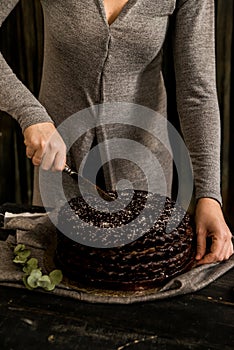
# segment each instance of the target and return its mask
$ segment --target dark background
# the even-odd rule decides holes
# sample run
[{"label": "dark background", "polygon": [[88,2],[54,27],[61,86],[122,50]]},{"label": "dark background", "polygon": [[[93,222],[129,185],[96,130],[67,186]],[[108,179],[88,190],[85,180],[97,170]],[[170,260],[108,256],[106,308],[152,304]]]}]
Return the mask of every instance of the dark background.
[{"label": "dark background", "polygon": [[[221,116],[222,128],[222,188],[224,212],[228,221],[234,226],[233,204],[234,192],[234,165],[232,159],[234,148],[234,121],[232,117],[233,111],[233,106],[232,102],[234,83],[234,70],[232,69],[233,57],[233,32],[234,0],[216,0],[216,41],[217,63],[217,84]],[[0,31],[0,48],[11,67],[18,76],[37,97],[39,91],[42,63],[43,41],[43,17],[39,0],[21,0],[13,11],[4,23]],[[0,113],[0,205],[6,202],[13,202],[30,204],[32,195],[32,183],[33,171],[31,163],[25,156],[25,149],[21,130],[17,123],[11,117],[4,113]],[[169,98],[174,100],[174,95]]]}]

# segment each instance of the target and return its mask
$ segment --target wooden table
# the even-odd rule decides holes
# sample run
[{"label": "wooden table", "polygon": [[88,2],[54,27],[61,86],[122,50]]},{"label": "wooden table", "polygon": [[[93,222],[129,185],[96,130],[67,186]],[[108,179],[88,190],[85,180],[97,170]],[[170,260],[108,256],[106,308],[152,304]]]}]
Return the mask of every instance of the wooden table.
[{"label": "wooden table", "polygon": [[233,290],[234,284],[234,268],[226,274],[201,291],[196,293],[160,301],[129,305],[116,305],[90,304],[49,294],[43,294],[22,289],[0,287],[0,349],[13,350],[43,349],[80,350],[132,350],[159,349],[174,350],[193,349],[216,350],[234,349],[234,294]]}]

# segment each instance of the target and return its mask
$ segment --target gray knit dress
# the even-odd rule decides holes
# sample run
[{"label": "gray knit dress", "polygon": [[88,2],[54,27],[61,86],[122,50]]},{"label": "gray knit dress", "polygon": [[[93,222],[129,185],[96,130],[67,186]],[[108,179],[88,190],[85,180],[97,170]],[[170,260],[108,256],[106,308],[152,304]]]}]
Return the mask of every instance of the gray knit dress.
[{"label": "gray knit dress", "polygon": [[[169,17],[173,14],[175,18],[175,29],[173,35],[173,57],[176,75],[177,103],[181,126],[185,142],[189,150],[192,161],[195,181],[196,197],[211,197],[221,202],[220,185],[220,120],[216,89],[214,37],[214,0],[129,0],[113,23],[109,25],[106,18],[103,0],[41,0],[44,16],[44,28],[45,32],[43,73],[39,101],[30,92],[16,77],[1,55],[0,60],[0,109],[9,113],[18,121],[23,130],[33,124],[52,121],[57,126],[67,118],[77,112],[94,105],[112,102],[126,102],[148,107],[166,117],[166,95],[162,72],[162,50],[168,27]],[[91,146],[95,135],[99,142],[114,136],[125,138],[132,134],[126,127],[116,125],[115,129],[106,127],[93,129],[84,134],[72,147],[68,154],[68,161],[72,167],[79,168],[80,163]],[[104,173],[107,188],[114,188],[116,179],[128,177],[130,181],[140,183],[136,167],[121,160],[117,161],[104,167]],[[161,151],[150,140],[147,133],[139,131],[133,135],[157,156]],[[16,4],[18,0],[0,0],[0,22],[2,23]],[[165,155],[161,162],[169,185],[171,179],[171,158]],[[38,188],[35,187],[34,203],[39,204]]]}]

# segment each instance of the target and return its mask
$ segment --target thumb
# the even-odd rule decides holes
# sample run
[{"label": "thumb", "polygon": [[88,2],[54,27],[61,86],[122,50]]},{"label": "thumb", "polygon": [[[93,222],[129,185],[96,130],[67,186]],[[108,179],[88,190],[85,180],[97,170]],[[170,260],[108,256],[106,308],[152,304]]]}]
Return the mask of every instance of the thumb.
[{"label": "thumb", "polygon": [[199,260],[205,255],[206,251],[206,238],[207,234],[205,229],[200,228],[198,229],[197,230],[197,249],[196,260]]}]

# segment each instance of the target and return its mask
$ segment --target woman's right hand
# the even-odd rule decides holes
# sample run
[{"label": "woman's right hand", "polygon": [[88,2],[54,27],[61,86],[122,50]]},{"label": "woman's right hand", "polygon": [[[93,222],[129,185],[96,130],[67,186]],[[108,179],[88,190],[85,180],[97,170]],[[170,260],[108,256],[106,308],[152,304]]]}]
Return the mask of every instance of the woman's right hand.
[{"label": "woman's right hand", "polygon": [[28,158],[32,159],[32,163],[36,166],[40,166],[45,170],[61,171],[64,169],[66,162],[66,146],[62,138],[56,129],[53,123],[40,123],[32,125],[26,128],[24,132],[24,142],[26,146],[26,154]]}]

